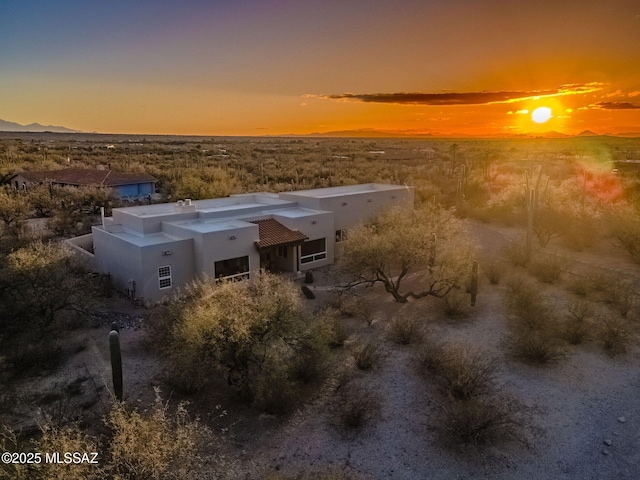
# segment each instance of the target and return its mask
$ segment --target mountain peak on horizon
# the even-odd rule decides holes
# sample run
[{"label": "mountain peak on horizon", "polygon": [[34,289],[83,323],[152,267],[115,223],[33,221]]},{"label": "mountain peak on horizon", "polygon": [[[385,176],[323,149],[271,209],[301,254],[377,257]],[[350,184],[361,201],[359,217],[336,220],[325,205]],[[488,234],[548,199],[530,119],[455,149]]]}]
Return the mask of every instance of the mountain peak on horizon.
[{"label": "mountain peak on horizon", "polygon": [[0,131],[9,132],[33,132],[40,133],[44,132],[65,133],[79,133],[80,131],[61,126],[43,125],[36,123],[32,123],[28,125],[22,125],[18,123],[8,121],[0,119]]},{"label": "mountain peak on horizon", "polygon": [[578,137],[595,136],[599,136],[601,135],[590,130],[584,130],[577,135]]}]

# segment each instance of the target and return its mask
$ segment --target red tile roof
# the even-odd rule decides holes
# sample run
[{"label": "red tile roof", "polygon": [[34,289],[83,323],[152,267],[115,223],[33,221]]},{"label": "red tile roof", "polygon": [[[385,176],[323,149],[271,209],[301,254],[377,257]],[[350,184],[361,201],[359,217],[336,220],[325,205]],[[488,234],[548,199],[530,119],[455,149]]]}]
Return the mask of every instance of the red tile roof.
[{"label": "red tile roof", "polygon": [[260,240],[255,244],[260,248],[264,248],[276,246],[300,243],[308,239],[307,236],[298,231],[291,230],[274,219],[270,218],[271,219],[258,220],[250,222],[257,224],[259,228],[259,236]]},{"label": "red tile roof", "polygon": [[125,173],[108,170],[86,169],[73,169],[68,169],[45,171],[32,171],[20,173],[21,176],[31,182],[46,182],[50,181],[56,183],[79,186],[114,186],[144,183],[154,183],[159,180],[145,173]]}]

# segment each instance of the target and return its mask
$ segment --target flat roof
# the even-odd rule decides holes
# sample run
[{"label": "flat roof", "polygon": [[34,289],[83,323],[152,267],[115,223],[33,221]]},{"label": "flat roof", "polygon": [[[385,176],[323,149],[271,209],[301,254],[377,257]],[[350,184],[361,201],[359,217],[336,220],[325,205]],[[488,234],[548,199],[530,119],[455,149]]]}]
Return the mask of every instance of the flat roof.
[{"label": "flat roof", "polygon": [[107,232],[110,234],[127,242],[136,246],[143,247],[154,245],[166,244],[173,243],[177,241],[186,240],[168,235],[164,232],[141,235],[137,235],[125,230],[117,232]]},{"label": "flat roof", "polygon": [[[191,205],[195,207],[196,212],[210,213],[236,211],[240,213],[245,209],[249,209],[263,206],[266,207],[293,205],[293,201],[277,198],[272,196],[248,194],[229,197],[210,199],[192,201]],[[178,211],[177,201],[170,203],[166,203],[117,208],[113,210],[137,217],[147,218],[157,216],[165,216],[173,214],[185,213]]]},{"label": "flat roof", "polygon": [[249,222],[235,219],[210,219],[212,220],[204,219],[205,220],[198,219],[196,220],[183,220],[172,222],[163,222],[169,225],[173,225],[197,232],[202,233],[210,233],[228,230],[233,230],[241,228],[255,227],[255,225]]},{"label": "flat roof", "polygon": [[411,187],[400,185],[370,183],[368,184],[361,184],[322,188],[287,192],[281,192],[285,194],[296,195],[314,198],[324,198],[348,195],[370,193],[381,191],[388,191],[410,189]]}]

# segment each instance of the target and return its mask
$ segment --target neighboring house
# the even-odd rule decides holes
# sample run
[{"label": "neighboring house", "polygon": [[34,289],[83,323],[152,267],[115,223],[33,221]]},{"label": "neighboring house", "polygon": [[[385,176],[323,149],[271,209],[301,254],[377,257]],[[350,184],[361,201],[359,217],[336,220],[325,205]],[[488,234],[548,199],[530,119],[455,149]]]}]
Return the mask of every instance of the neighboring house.
[{"label": "neighboring house", "polygon": [[131,198],[146,197],[155,193],[155,184],[159,181],[150,175],[143,173],[123,173],[105,169],[81,169],[71,168],[67,169],[46,171],[33,171],[16,174],[9,179],[12,186],[17,189],[27,188],[34,184],[47,184],[78,187],[85,186],[109,188],[117,198]]},{"label": "neighboring house", "polygon": [[334,263],[336,245],[344,240],[348,229],[372,217],[383,209],[397,205],[413,208],[413,187],[378,184],[363,184],[274,194],[266,193],[234,195],[230,197],[196,201],[186,200],[170,204],[159,204],[113,209],[113,216],[104,219],[103,225],[92,227],[92,234],[68,241],[91,257],[95,269],[110,276],[115,287],[145,301],[155,301],[199,277],[230,278],[245,278],[261,268],[285,272],[297,272]]}]

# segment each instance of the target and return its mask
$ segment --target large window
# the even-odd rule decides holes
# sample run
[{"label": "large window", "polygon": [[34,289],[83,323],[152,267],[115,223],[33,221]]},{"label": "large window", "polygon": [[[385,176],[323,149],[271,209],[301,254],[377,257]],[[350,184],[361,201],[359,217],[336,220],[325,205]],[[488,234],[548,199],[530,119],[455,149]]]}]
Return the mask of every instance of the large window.
[{"label": "large window", "polygon": [[249,257],[247,256],[218,261],[216,261],[214,265],[215,271],[215,277],[218,279],[242,279],[249,278]]},{"label": "large window", "polygon": [[301,255],[300,262],[303,264],[312,262],[324,259],[327,257],[326,252],[326,239],[324,238],[303,242],[301,249]]},{"label": "large window", "polygon": [[170,288],[172,285],[171,266],[162,266],[158,268],[158,272],[159,288],[162,289]]}]

